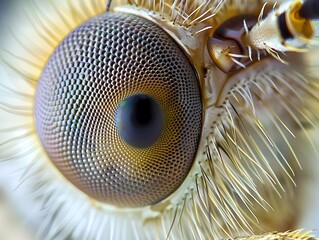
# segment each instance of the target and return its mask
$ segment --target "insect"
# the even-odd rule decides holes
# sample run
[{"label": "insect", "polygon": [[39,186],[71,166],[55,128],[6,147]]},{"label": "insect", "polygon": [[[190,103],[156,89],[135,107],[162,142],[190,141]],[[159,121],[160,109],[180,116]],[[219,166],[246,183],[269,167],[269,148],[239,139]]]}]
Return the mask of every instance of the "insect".
[{"label": "insect", "polygon": [[8,192],[16,199],[17,205],[24,205],[23,214],[30,217],[37,239],[157,239],[290,238],[310,238],[311,232],[302,232],[299,220],[306,195],[305,184],[308,178],[313,176],[318,157],[315,131],[318,124],[318,76],[316,63],[306,62],[315,57],[317,35],[318,0],[270,2],[251,0],[219,0],[191,1],[187,0],[73,1],[44,3],[31,2],[29,8],[18,22],[32,26],[31,30],[10,30],[9,44],[3,46],[2,65],[10,75],[1,82],[1,95],[0,110],[4,120],[1,129],[1,169],[14,169],[12,174],[5,175],[4,179],[15,179]]}]

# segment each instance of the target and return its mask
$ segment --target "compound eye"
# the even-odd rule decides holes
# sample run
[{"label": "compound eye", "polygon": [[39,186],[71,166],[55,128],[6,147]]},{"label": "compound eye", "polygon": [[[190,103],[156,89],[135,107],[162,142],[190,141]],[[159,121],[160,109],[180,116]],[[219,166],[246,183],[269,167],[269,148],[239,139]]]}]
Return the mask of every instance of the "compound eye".
[{"label": "compound eye", "polygon": [[200,90],[196,73],[192,65],[184,53],[171,37],[155,24],[147,20],[133,15],[117,13],[106,13],[81,25],[66,37],[57,48],[45,66],[37,87],[35,103],[35,118],[37,131],[45,150],[53,163],[66,178],[81,190],[93,198],[120,207],[134,207],[145,206],[157,203],[171,194],[179,187],[186,177],[194,161],[201,133],[202,109]]}]

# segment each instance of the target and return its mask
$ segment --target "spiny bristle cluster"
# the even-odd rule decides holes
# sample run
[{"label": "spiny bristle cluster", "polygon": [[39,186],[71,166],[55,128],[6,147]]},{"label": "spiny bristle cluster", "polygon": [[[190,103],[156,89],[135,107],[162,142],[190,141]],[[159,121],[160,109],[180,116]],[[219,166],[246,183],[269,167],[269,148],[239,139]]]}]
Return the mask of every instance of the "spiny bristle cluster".
[{"label": "spiny bristle cluster", "polygon": [[201,1],[179,0],[165,0],[155,1],[141,0],[131,1],[138,7],[142,7],[151,11],[158,12],[162,16],[167,19],[174,23],[187,27],[200,23],[204,22],[209,19],[215,16],[220,9],[227,2],[223,0],[217,1]]},{"label": "spiny bristle cluster", "polygon": [[[295,178],[302,166],[300,153],[295,151],[295,144],[298,139],[297,134],[305,134],[309,141],[308,145],[313,146],[313,156],[317,156],[314,144],[307,133],[307,128],[315,126],[313,120],[318,121],[318,116],[310,110],[314,107],[307,105],[313,100],[318,103],[316,98],[313,94],[314,89],[310,89],[310,81],[298,72],[278,69],[273,71],[256,73],[248,78],[239,79],[239,83],[229,91],[227,99],[223,103],[224,114],[220,115],[220,121],[214,123],[211,129],[211,134],[207,139],[206,154],[206,161],[198,163],[201,171],[195,177],[195,187],[189,189],[189,193],[179,205],[170,210],[169,216],[174,219],[171,227],[173,236],[179,236],[187,231],[195,238],[200,238],[201,234],[217,240],[226,236],[238,236],[266,230],[257,228],[267,226],[259,226],[259,217],[256,213],[263,215],[260,211],[271,212],[277,211],[276,216],[287,222],[291,216],[286,213],[286,202],[296,186]],[[185,230],[188,223],[191,227]],[[201,229],[194,227],[200,225]]]},{"label": "spiny bristle cluster", "polygon": [[[192,35],[196,35],[202,32],[211,30],[229,18],[239,13],[243,14],[246,11],[250,12],[255,11],[258,5],[255,1],[245,0],[232,1],[220,0],[207,0],[203,1],[199,0],[194,1],[188,0],[161,0],[157,1],[141,0],[131,0],[130,3],[138,8],[142,8],[157,13],[163,18],[173,23],[174,24],[188,28]],[[192,30],[191,28],[199,24],[204,24],[204,27]]]},{"label": "spiny bristle cluster", "polygon": [[275,240],[288,239],[305,240],[316,239],[313,237],[311,237],[312,231],[304,232],[301,230],[296,230],[294,231],[289,231],[281,233],[279,232],[273,232],[261,235],[252,236],[248,237],[240,238],[240,239],[244,240],[248,240],[267,239]]}]

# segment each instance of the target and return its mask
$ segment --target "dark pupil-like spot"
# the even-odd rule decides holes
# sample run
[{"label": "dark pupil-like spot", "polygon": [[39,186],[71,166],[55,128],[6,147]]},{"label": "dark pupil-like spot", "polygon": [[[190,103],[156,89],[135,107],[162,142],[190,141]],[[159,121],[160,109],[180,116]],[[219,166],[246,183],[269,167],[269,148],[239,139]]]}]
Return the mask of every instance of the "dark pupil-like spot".
[{"label": "dark pupil-like spot", "polygon": [[131,115],[131,120],[134,126],[138,127],[142,127],[147,126],[147,125],[152,123],[152,119],[153,121],[155,116],[156,118],[156,113],[153,111],[156,106],[156,105],[152,99],[146,96],[132,96],[136,99],[135,106],[134,105],[133,108]]},{"label": "dark pupil-like spot", "polygon": [[159,104],[151,97],[147,95],[140,94],[136,94],[128,97],[120,102],[116,114],[116,124],[119,134],[124,141],[128,144],[134,147],[139,148],[144,148],[149,147],[155,143],[161,135],[163,128],[164,119],[162,110]]}]

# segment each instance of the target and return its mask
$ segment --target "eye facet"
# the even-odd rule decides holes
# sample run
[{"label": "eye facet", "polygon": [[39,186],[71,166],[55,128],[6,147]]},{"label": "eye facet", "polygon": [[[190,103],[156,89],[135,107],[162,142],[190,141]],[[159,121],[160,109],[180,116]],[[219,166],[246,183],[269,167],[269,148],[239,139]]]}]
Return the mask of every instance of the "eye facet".
[{"label": "eye facet", "polygon": [[195,71],[185,54],[174,41],[160,28],[152,22],[130,14],[106,13],[85,23],[73,31],[59,46],[49,60],[38,83],[35,104],[35,118],[38,134],[47,153],[62,174],[81,190],[98,200],[118,206],[131,207],[144,206],[156,203],[168,196],[178,188],[184,180],[193,163],[198,145],[201,130],[202,106],[199,86]]}]

